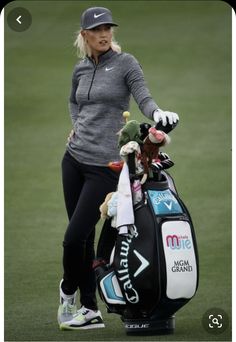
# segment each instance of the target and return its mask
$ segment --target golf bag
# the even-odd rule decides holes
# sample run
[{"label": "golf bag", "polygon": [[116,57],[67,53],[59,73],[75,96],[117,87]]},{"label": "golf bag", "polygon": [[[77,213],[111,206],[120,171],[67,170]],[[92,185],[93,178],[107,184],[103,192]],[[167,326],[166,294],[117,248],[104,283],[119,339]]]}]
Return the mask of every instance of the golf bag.
[{"label": "golf bag", "polygon": [[198,254],[193,224],[188,210],[178,194],[173,180],[168,172],[161,170],[156,173],[142,185],[142,199],[133,206],[135,224],[129,227],[126,234],[117,234],[115,244],[108,263],[95,268],[99,293],[109,312],[121,315],[127,334],[173,333],[175,326],[175,313],[195,295],[198,285]]}]

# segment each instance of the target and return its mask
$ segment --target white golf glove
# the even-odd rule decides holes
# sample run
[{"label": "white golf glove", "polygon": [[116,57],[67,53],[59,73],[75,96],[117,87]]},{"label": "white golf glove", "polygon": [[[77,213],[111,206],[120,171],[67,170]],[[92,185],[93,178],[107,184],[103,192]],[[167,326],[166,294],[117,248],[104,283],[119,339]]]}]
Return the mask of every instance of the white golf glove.
[{"label": "white golf glove", "polygon": [[172,112],[168,111],[164,111],[160,109],[158,109],[154,111],[153,116],[154,121],[157,123],[161,121],[163,126],[166,126],[169,121],[170,126],[171,125],[179,121],[179,117],[177,113]]}]

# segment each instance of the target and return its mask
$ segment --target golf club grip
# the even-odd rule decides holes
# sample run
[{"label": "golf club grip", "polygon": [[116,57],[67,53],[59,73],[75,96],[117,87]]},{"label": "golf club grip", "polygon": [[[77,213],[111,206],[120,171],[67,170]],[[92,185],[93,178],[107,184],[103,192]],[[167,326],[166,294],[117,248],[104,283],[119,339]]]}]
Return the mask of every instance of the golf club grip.
[{"label": "golf club grip", "polygon": [[130,175],[134,175],[135,173],[135,153],[133,152],[132,154],[131,152],[128,156],[128,161],[129,173]]}]

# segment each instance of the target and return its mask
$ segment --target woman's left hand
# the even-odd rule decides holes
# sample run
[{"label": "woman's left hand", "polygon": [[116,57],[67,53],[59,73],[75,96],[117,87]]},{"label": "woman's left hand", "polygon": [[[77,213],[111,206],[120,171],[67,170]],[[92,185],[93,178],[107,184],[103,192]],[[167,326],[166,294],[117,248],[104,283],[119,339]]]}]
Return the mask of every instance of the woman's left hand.
[{"label": "woman's left hand", "polygon": [[67,140],[69,143],[71,139],[74,134],[74,131],[73,128],[69,134],[68,138],[67,139]]}]

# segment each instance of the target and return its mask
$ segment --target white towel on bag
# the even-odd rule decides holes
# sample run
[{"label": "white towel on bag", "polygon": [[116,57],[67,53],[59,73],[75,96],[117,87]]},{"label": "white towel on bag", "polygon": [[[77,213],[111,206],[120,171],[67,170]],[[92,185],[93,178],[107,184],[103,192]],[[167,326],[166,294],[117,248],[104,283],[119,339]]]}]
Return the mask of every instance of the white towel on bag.
[{"label": "white towel on bag", "polygon": [[134,217],[133,206],[131,189],[130,182],[129,173],[129,169],[127,164],[126,162],[124,163],[119,179],[118,186],[117,192],[118,191],[117,211],[117,215],[116,228],[119,229],[119,234],[127,234],[128,232],[128,225],[133,225],[134,223]]}]

